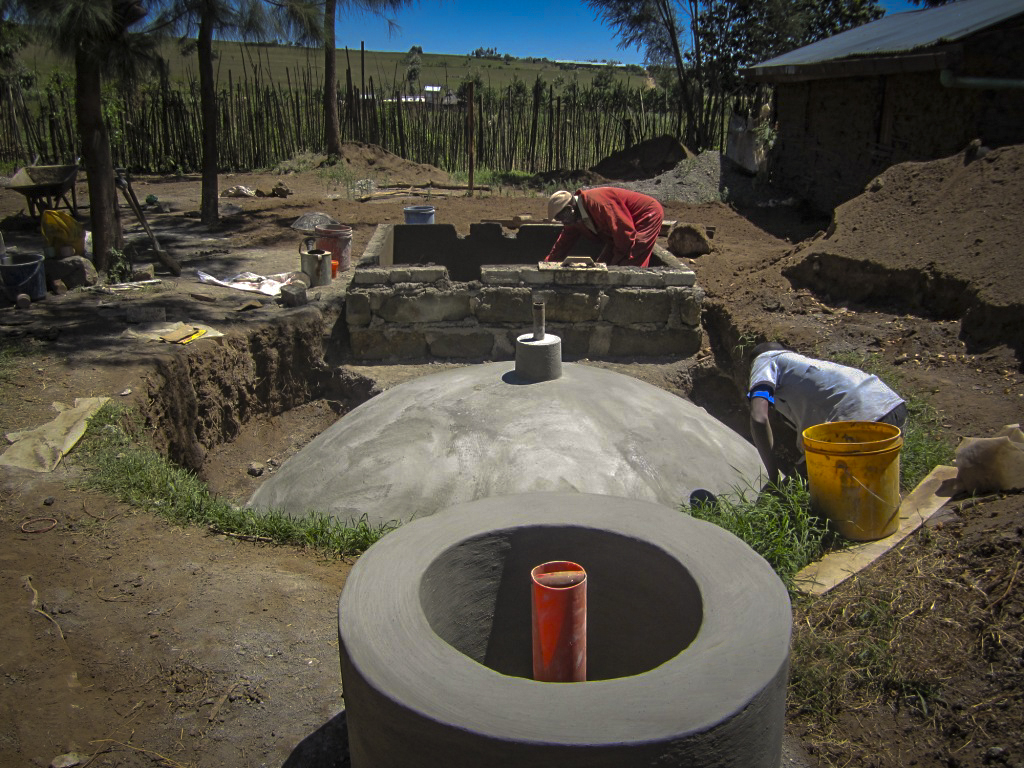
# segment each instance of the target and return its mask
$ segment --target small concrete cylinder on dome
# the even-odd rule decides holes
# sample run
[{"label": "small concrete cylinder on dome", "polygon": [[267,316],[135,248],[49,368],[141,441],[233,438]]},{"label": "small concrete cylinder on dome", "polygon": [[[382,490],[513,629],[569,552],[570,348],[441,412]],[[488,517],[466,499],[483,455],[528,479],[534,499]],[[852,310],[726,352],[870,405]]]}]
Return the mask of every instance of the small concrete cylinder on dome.
[{"label": "small concrete cylinder on dome", "polygon": [[533,332],[518,336],[516,341],[515,372],[518,377],[533,382],[548,381],[560,378],[562,374],[561,347],[561,338],[551,334],[544,334],[542,338],[536,339]]}]

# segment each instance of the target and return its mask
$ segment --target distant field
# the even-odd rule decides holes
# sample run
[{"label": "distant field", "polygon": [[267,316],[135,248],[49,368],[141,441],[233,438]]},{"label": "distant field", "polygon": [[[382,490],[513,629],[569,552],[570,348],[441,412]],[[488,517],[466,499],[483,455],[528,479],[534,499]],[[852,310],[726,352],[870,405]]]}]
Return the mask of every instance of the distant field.
[{"label": "distant field", "polygon": [[[478,71],[484,84],[496,88],[503,88],[517,78],[531,87],[539,73],[547,83],[565,84],[576,80],[580,86],[588,85],[601,70],[594,67],[573,67],[549,62],[513,58],[508,64],[501,60],[475,58],[467,55],[433,54],[425,51],[421,58],[419,85],[446,85],[453,90],[468,76]],[[292,85],[296,84],[299,73],[319,80],[322,76],[322,51],[297,46],[257,45],[244,46],[238,43],[215,42],[217,79],[226,85],[229,77],[237,80],[250,75],[258,66],[262,81],[270,80],[286,85],[290,76]],[[372,77],[375,89],[393,91],[396,83],[402,82],[406,69],[406,52],[365,51],[365,76],[368,88]],[[55,68],[69,67],[67,59],[58,59],[51,50],[35,45],[24,50],[19,59],[46,79]],[[172,80],[198,79],[196,55],[181,56],[175,43],[168,43],[163,48],[165,58],[169,61]],[[353,85],[361,88],[363,80],[362,58],[357,47],[349,50],[339,49],[337,54],[339,81],[344,88],[346,70],[351,68]],[[615,67],[614,78],[634,88],[646,82],[644,76],[629,73],[624,67]]]}]

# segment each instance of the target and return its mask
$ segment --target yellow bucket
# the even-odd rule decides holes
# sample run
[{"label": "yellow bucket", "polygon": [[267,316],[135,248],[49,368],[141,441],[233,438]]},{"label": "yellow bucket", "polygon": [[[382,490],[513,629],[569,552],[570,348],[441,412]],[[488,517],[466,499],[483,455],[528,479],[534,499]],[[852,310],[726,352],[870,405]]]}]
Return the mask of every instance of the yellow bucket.
[{"label": "yellow bucket", "polygon": [[811,505],[815,512],[827,518],[842,536],[853,541],[871,541],[887,537],[897,530],[899,523],[899,455],[903,442],[901,430],[893,425],[875,422],[847,421],[822,424],[804,429],[803,436]]}]

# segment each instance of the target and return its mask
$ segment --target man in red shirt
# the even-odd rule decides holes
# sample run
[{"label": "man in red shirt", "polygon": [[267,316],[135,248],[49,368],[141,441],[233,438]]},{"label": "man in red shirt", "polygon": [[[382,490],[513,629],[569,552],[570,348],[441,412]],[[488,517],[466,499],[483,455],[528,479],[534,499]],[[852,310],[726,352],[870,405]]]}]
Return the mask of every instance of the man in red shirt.
[{"label": "man in red shirt", "polygon": [[580,236],[603,242],[604,247],[598,259],[611,265],[648,266],[655,243],[661,231],[664,214],[661,204],[653,198],[633,191],[614,187],[599,187],[577,191],[574,195],[566,191],[555,192],[548,202],[548,217],[562,223],[564,228],[544,261],[562,261]]}]

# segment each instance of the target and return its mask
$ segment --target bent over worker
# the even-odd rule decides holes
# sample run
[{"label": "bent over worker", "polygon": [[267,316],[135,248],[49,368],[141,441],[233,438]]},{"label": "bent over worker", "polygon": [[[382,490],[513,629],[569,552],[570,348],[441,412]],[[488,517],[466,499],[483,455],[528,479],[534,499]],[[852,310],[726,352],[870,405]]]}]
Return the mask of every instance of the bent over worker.
[{"label": "bent over worker", "polygon": [[768,342],[754,347],[749,383],[750,424],[753,441],[767,470],[770,481],[777,482],[781,476],[768,414],[772,408],[797,431],[797,449],[802,457],[804,451],[802,435],[804,429],[818,424],[840,421],[863,421],[884,422],[901,428],[907,419],[907,410],[904,400],[876,376],[851,367],[798,354],[775,342]]},{"label": "bent over worker", "polygon": [[549,198],[548,217],[560,222],[565,226],[544,261],[562,261],[581,236],[602,242],[604,247],[598,259],[609,264],[647,267],[662,226],[664,214],[661,204],[653,198],[633,191],[614,187],[599,187],[587,190],[579,190],[574,194],[564,190],[556,192]]}]

